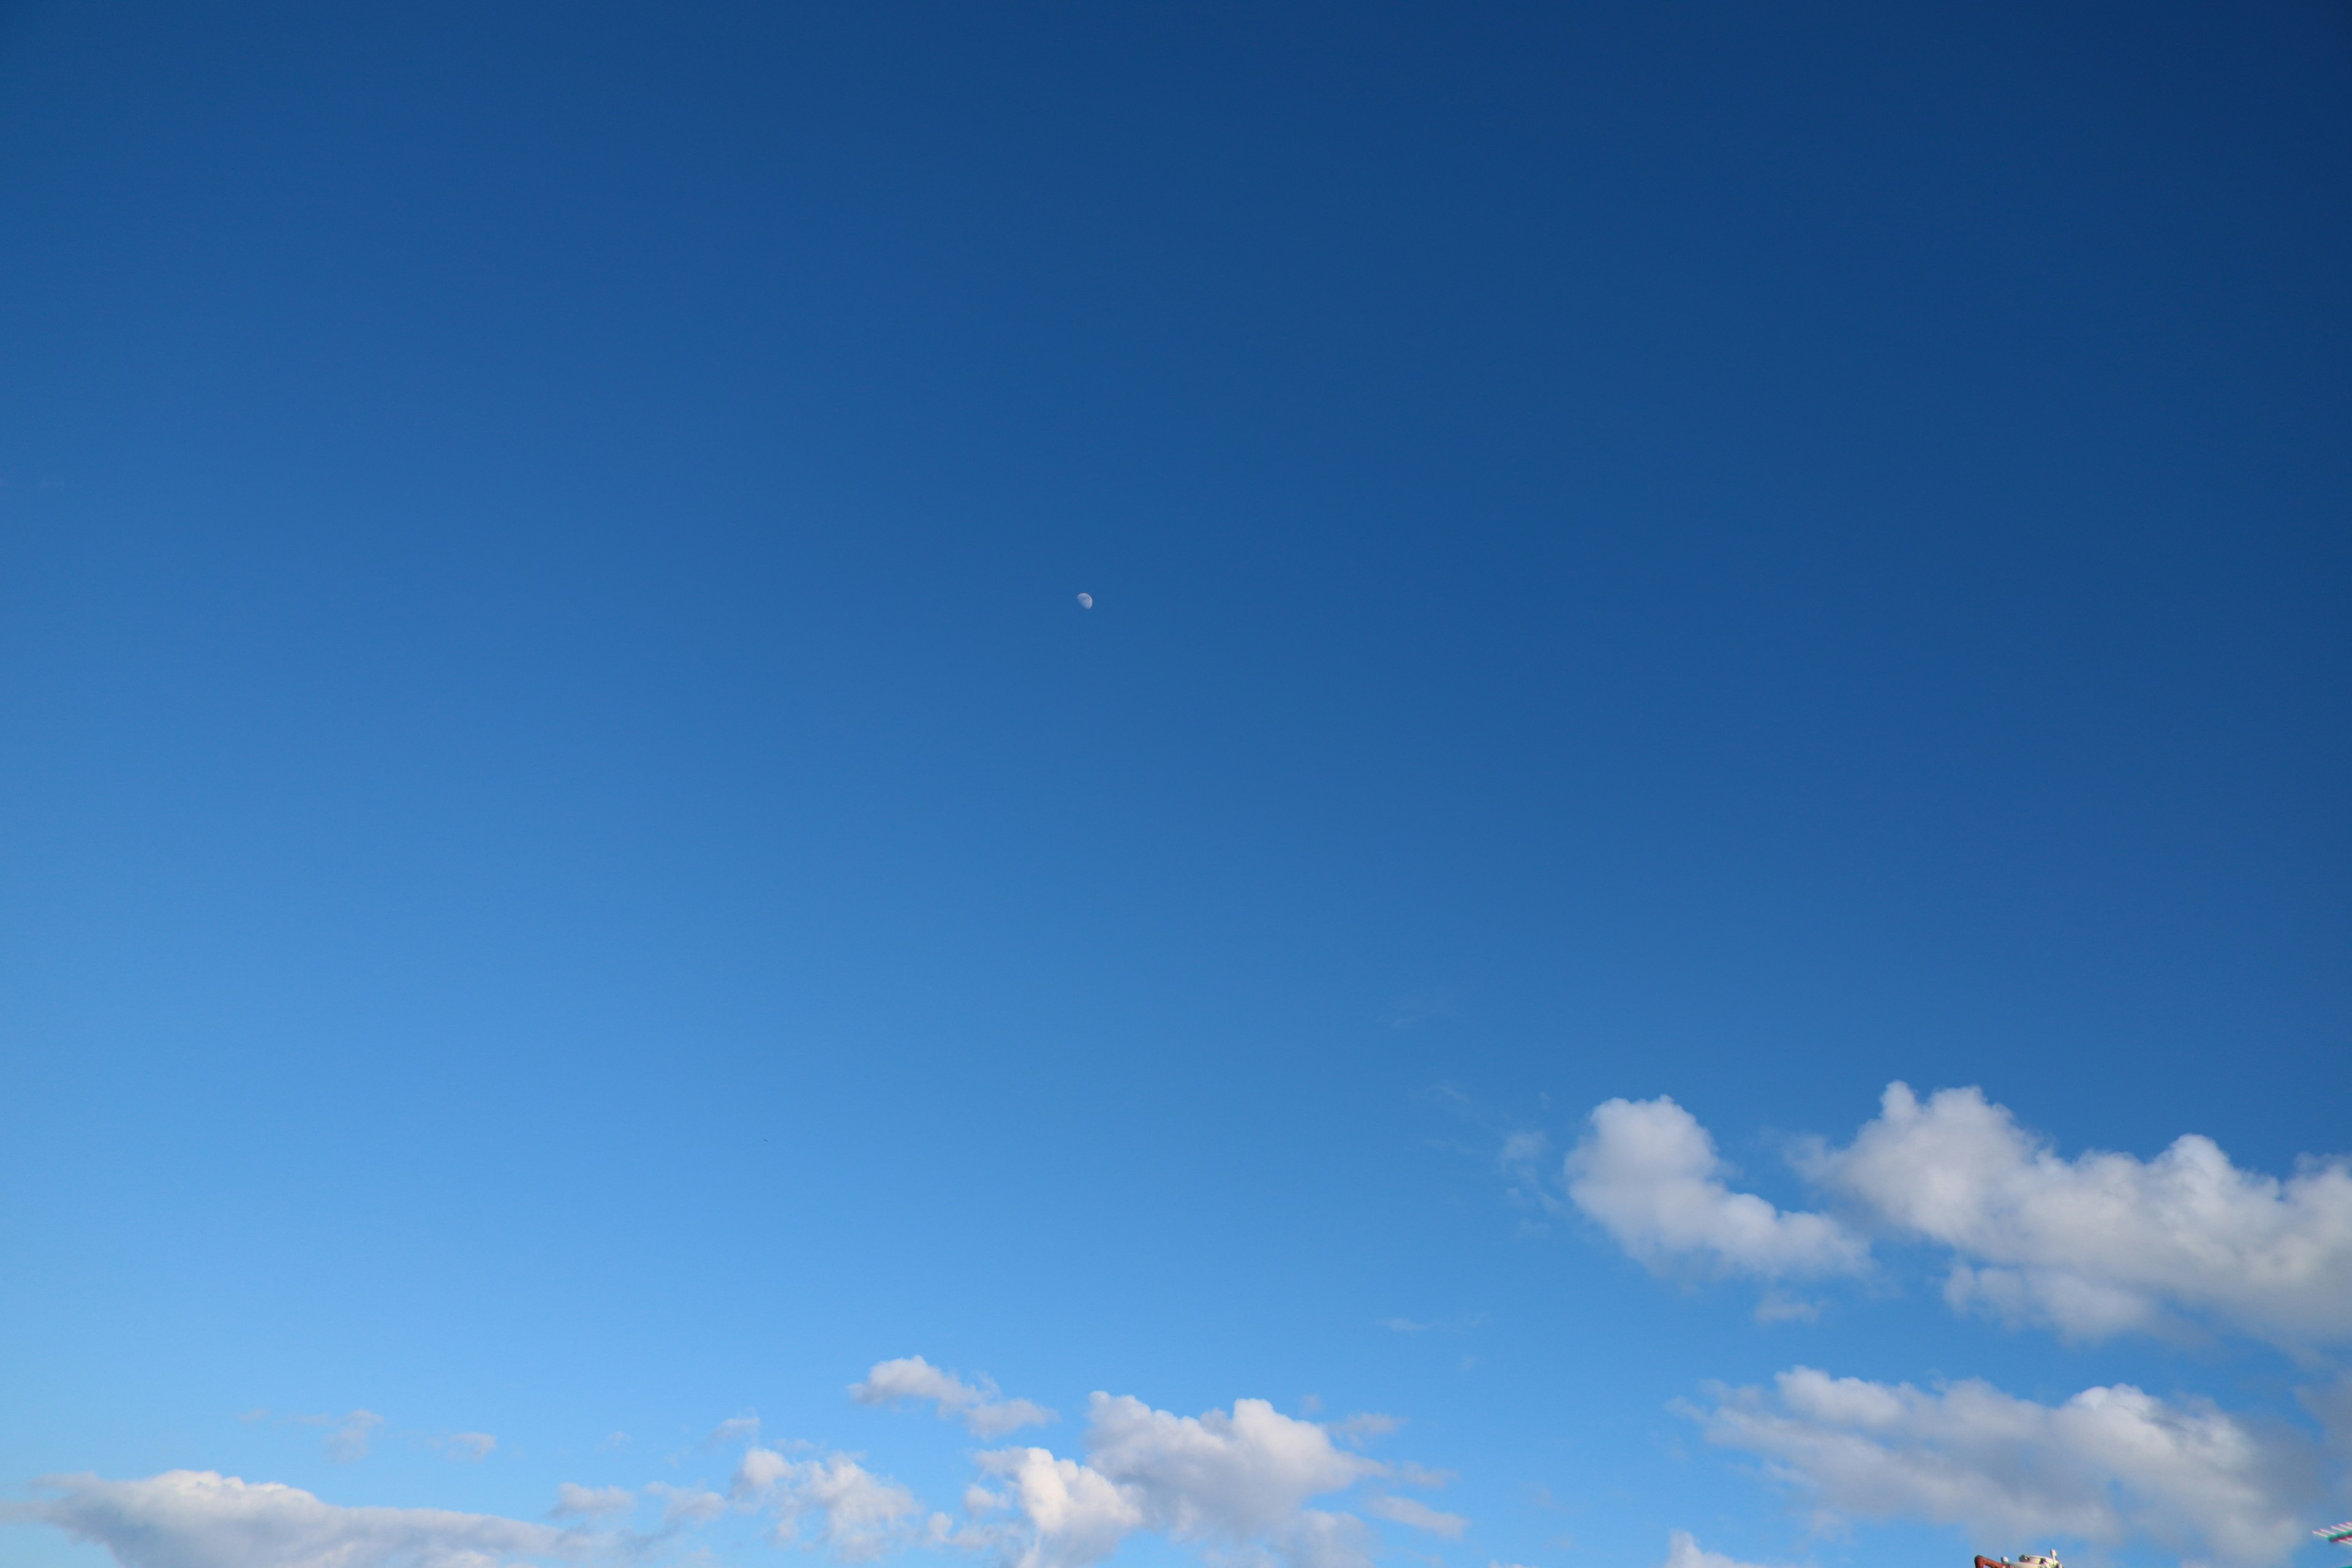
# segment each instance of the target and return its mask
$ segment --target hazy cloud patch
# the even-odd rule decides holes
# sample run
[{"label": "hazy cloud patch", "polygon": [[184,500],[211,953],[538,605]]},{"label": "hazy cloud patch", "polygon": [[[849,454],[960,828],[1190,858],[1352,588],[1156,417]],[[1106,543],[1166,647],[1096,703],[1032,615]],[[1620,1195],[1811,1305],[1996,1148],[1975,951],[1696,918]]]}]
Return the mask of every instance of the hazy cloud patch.
[{"label": "hazy cloud patch", "polygon": [[52,1495],[28,1503],[0,1505],[0,1519],[45,1523],[110,1552],[126,1568],[493,1568],[518,1560],[570,1560],[585,1554],[587,1538],[541,1524],[443,1510],[333,1506],[299,1489],[275,1483],[253,1484],[213,1472],[177,1470],[142,1480],[114,1481],[89,1475],[47,1477],[34,1484]]}]

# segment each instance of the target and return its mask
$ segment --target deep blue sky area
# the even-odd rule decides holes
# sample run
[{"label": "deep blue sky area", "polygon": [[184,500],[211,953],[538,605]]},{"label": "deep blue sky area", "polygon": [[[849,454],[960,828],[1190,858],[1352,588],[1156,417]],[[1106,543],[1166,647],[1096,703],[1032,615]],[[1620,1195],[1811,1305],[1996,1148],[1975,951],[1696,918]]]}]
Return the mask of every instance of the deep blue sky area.
[{"label": "deep blue sky area", "polygon": [[[952,1514],[980,1439],[842,1397],[876,1362],[919,1354],[1061,1411],[1031,1442],[1076,1455],[1092,1389],[1186,1415],[1264,1397],[1298,1419],[1378,1409],[1408,1423],[1370,1452],[1450,1469],[1465,1534],[1382,1524],[1382,1563],[1655,1568],[1675,1529],[1745,1563],[1933,1562],[2043,1542],[1854,1502],[1696,1420],[1692,1403],[1797,1365],[1927,1388],[1974,1377],[2047,1405],[2116,1382],[2315,1434],[2347,1330],[2275,1330],[2168,1284],[2191,1328],[2105,1337],[1953,1310],[1926,1243],[1885,1239],[1874,1275],[1782,1314],[1796,1267],[1648,1255],[1555,1172],[1529,1187],[1498,1150],[1538,1131],[1555,1166],[1601,1100],[1672,1096],[1783,1211],[1832,1207],[1781,1157],[1804,1135],[1851,1140],[1889,1084],[1980,1089],[2066,1159],[2201,1135],[2270,1178],[2342,1149],[2352,1049],[2352,12],[2340,5],[152,5],[88,3],[0,10],[0,1481],[215,1470],[362,1503],[541,1517],[554,1487],[728,1478],[702,1434],[730,1415],[856,1454]],[[2066,1547],[2104,1563],[2200,1555],[2137,1516]],[[107,1563],[100,1534],[0,1531],[42,1568]],[[381,1413],[371,1456],[335,1464],[305,1415]],[[789,1552],[722,1519],[712,1562]],[[1138,1563],[1202,1547],[1181,1530],[1121,1547]],[[487,1459],[452,1463],[448,1433],[495,1434]]]}]

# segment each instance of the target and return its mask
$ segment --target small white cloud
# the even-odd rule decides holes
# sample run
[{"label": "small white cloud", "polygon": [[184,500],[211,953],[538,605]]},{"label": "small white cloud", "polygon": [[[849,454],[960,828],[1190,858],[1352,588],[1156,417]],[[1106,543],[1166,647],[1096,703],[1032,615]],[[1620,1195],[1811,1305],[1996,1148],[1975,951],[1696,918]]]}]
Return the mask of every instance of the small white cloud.
[{"label": "small white cloud", "polygon": [[1719,1271],[1748,1273],[1770,1279],[1860,1273],[1869,1264],[1865,1243],[1823,1214],[1782,1212],[1759,1195],[1731,1191],[1722,1180],[1725,1168],[1706,1129],[1669,1097],[1645,1101],[1611,1100],[1591,1112],[1589,1135],[1568,1156],[1566,1170],[1570,1201],[1610,1233],[1631,1256],[1655,1270],[1685,1258],[1703,1261]]},{"label": "small white cloud", "polygon": [[629,1444],[631,1440],[630,1435],[625,1431],[614,1430],[596,1445],[596,1452],[607,1452],[616,1450]]},{"label": "small white cloud", "polygon": [[442,1440],[440,1447],[449,1458],[468,1462],[477,1462],[488,1457],[497,1447],[497,1438],[488,1433],[457,1433]]},{"label": "small white cloud", "polygon": [[1752,1564],[1747,1563],[1726,1554],[1705,1551],[1689,1531],[1676,1530],[1670,1532],[1668,1552],[1662,1568],[1757,1568]]},{"label": "small white cloud", "polygon": [[1392,1435],[1405,1426],[1402,1418],[1381,1412],[1363,1412],[1325,1424],[1325,1429],[1345,1441],[1357,1445],[1380,1437]]},{"label": "small white cloud", "polygon": [[773,1449],[754,1447],[744,1455],[730,1491],[739,1507],[766,1510],[775,1519],[774,1536],[780,1542],[796,1538],[803,1519],[814,1513],[823,1520],[822,1538],[825,1546],[845,1562],[868,1562],[910,1542],[910,1522],[923,1512],[908,1489],[867,1471],[848,1456],[837,1453],[814,1459],[792,1460]]},{"label": "small white cloud", "polygon": [[1365,1510],[1383,1519],[1452,1539],[1461,1537],[1470,1521],[1463,1516],[1436,1510],[1413,1499],[1385,1495],[1370,1498],[1364,1504]]},{"label": "small white cloud", "polygon": [[847,1391],[858,1404],[890,1406],[908,1400],[934,1402],[940,1418],[961,1417],[969,1431],[984,1438],[998,1437],[1026,1426],[1050,1423],[1056,1418],[1054,1412],[1025,1399],[1003,1399],[993,1382],[984,1377],[968,1383],[957,1374],[934,1366],[919,1355],[881,1362]]},{"label": "small white cloud", "polygon": [[215,1473],[180,1470],[134,1481],[110,1481],[90,1475],[46,1477],[34,1484],[52,1495],[28,1502],[0,1505],[0,1520],[44,1523],[110,1552],[128,1568],[487,1568],[521,1557],[571,1557],[585,1543],[581,1538],[542,1524],[440,1510],[335,1506],[299,1489],[274,1483],[251,1484]]},{"label": "small white cloud", "polygon": [[635,1493],[620,1487],[591,1488],[567,1482],[558,1484],[555,1506],[551,1510],[551,1517],[561,1519],[582,1518],[599,1521],[627,1515],[635,1510],[638,1500]]},{"label": "small white cloud", "polygon": [[1773,1477],[1811,1493],[1831,1513],[1961,1525],[1991,1539],[2074,1537],[2109,1546],[2146,1542],[2193,1557],[2251,1568],[2283,1562],[2303,1540],[2304,1512],[2322,1495],[2315,1448],[2298,1434],[2245,1424],[2203,1402],[2168,1403],[2126,1384],[2093,1387],[2053,1407],[2020,1398],[1972,1379],[1934,1390],[1844,1378],[1801,1367],[1779,1374],[1771,1390],[1737,1389],[1698,1415],[1708,1440],[1761,1457]]}]

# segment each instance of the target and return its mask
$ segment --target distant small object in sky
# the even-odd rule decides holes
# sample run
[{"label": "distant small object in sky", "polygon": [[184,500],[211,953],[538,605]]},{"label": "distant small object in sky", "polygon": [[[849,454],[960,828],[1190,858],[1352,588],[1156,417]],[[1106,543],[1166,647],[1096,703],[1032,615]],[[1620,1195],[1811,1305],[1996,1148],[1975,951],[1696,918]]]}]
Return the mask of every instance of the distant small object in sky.
[{"label": "distant small object in sky", "polygon": [[1081,592],[1076,595],[1076,602],[1081,608],[1091,609],[1094,604],[1094,598],[1090,593]]}]

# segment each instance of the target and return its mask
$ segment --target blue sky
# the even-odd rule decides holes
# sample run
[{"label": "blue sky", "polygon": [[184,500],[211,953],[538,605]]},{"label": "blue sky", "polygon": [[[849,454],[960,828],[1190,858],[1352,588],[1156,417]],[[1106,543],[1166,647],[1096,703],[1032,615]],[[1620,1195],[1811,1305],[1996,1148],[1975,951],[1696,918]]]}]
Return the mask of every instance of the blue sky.
[{"label": "blue sky", "polygon": [[2082,1564],[2333,1565],[2307,1531],[2352,1512],[2351,834],[2345,811],[2352,640],[2352,26],[2337,6],[185,6],[92,4],[0,15],[0,1542],[32,1568],[481,1568],[526,1563],[1825,1568],[2055,1547]]}]

